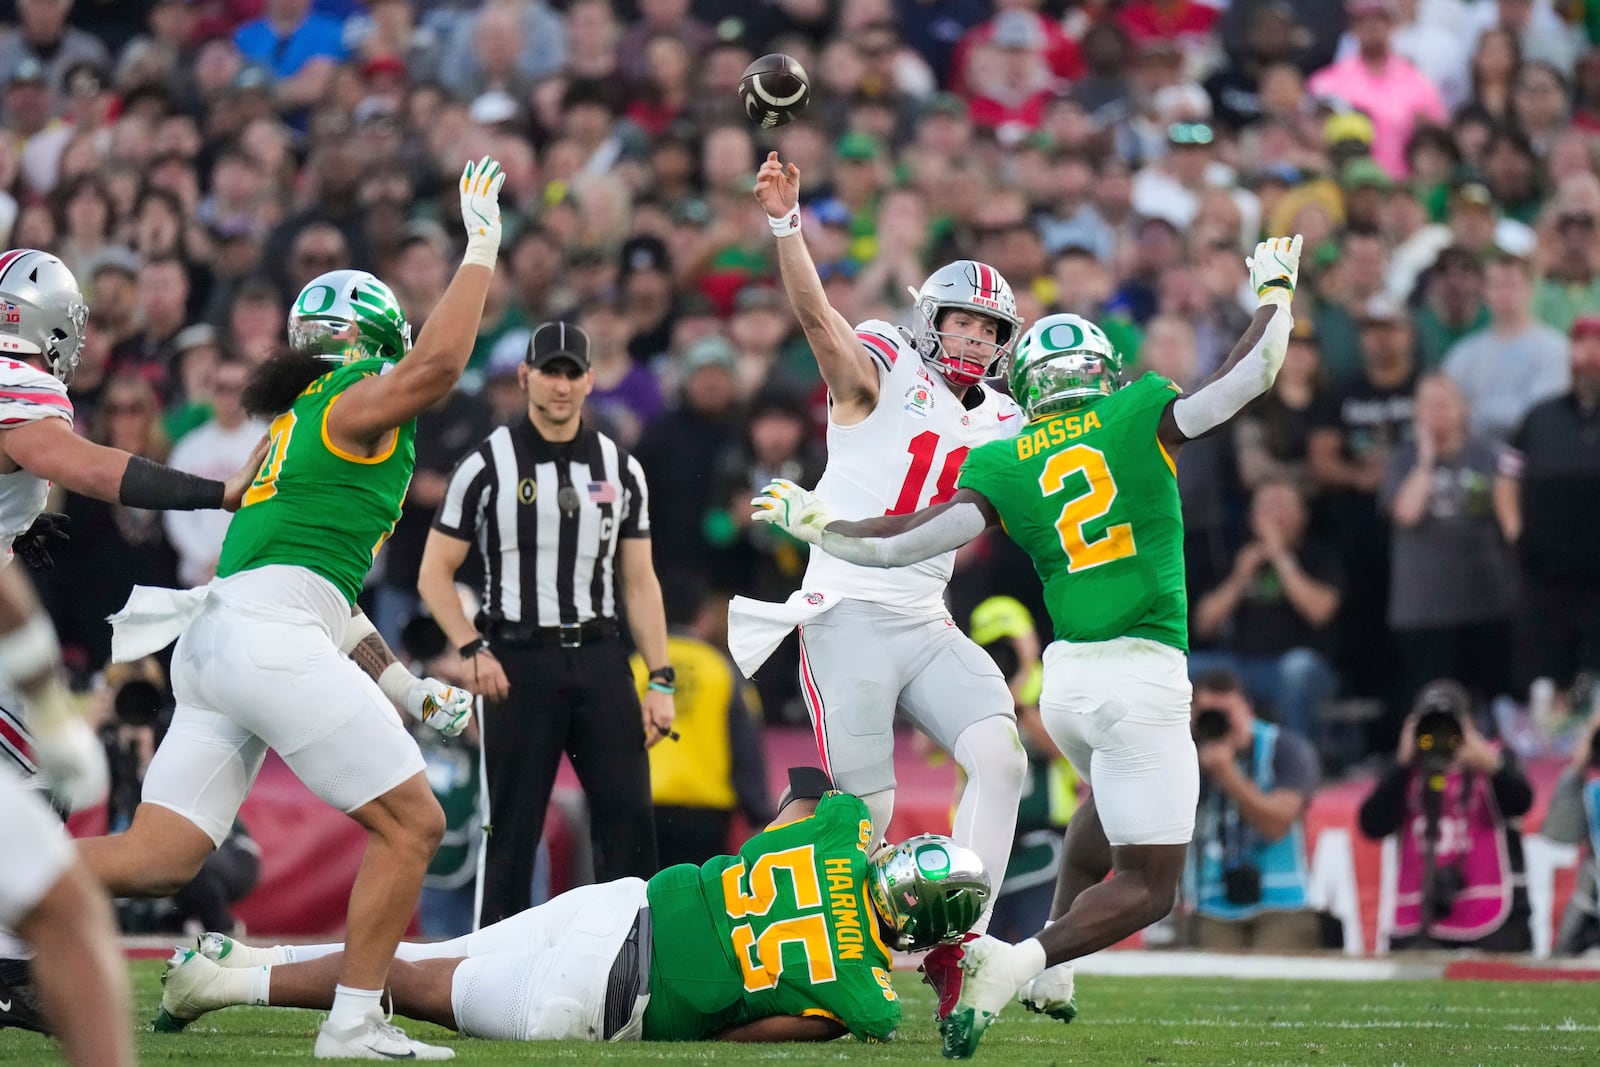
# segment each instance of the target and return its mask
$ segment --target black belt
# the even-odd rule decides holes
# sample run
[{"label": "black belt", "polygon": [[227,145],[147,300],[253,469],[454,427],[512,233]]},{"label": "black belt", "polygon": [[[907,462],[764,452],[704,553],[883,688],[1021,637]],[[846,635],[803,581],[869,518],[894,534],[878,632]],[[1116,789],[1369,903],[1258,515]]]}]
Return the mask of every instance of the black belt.
[{"label": "black belt", "polygon": [[542,627],[516,623],[491,624],[484,630],[492,645],[523,646],[556,645],[566,648],[573,648],[617,636],[619,632],[615,619],[597,618],[581,623],[549,627]]},{"label": "black belt", "polygon": [[650,910],[648,906],[639,909],[633,925],[612,966],[608,980],[603,1021],[603,1039],[608,1041],[629,1023],[637,1006],[638,997],[646,990],[651,963],[652,929]]}]

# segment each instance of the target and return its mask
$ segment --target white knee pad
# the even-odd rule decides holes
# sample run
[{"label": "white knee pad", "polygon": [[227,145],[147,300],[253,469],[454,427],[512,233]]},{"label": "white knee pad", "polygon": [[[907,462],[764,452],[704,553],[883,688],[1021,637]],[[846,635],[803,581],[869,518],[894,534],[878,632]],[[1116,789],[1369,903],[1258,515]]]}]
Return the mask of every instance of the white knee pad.
[{"label": "white knee pad", "polygon": [[958,736],[953,754],[971,783],[983,778],[983,787],[1012,792],[1016,798],[1020,798],[1027,771],[1027,758],[1014,719],[1004,716],[993,716],[971,725]]}]

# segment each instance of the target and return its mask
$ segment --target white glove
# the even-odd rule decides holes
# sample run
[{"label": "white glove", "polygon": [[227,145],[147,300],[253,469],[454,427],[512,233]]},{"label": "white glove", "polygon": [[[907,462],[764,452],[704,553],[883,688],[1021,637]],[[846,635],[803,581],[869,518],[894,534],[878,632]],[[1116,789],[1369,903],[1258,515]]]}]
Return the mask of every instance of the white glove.
[{"label": "white glove", "polygon": [[774,479],[750,502],[755,509],[752,515],[753,521],[771,524],[800,540],[810,544],[819,544],[824,528],[834,520],[820,497],[813,492],[784,479]]},{"label": "white glove", "polygon": [[467,234],[467,247],[463,262],[486,266],[493,269],[502,237],[502,223],[498,196],[504,181],[504,174],[498,163],[488,155],[475,163],[467,162],[460,181],[461,215]]},{"label": "white glove", "polygon": [[52,684],[48,695],[30,702],[28,719],[34,757],[40,773],[57,801],[71,811],[81,810],[102,801],[108,793],[109,773],[104,750],[92,728],[78,713],[64,687]]},{"label": "white glove", "polygon": [[457,737],[471,721],[474,699],[471,693],[460,687],[448,685],[437,679],[429,677],[416,680],[406,693],[404,707],[415,717],[447,737]]},{"label": "white glove", "polygon": [[1302,237],[1297,235],[1292,238],[1270,238],[1257,244],[1253,255],[1245,260],[1250,272],[1250,282],[1262,304],[1273,303],[1288,307],[1291,301],[1297,284],[1302,242]]}]

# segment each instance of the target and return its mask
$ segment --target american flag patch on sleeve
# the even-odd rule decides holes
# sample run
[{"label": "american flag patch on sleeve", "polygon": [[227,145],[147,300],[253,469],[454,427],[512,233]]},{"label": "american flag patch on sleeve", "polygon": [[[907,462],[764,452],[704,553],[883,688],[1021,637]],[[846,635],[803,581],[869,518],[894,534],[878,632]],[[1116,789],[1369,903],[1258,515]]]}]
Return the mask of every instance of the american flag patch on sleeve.
[{"label": "american flag patch on sleeve", "polygon": [[616,486],[609,482],[592,482],[587,484],[588,495],[591,502],[599,504],[614,504],[618,498],[618,492]]}]

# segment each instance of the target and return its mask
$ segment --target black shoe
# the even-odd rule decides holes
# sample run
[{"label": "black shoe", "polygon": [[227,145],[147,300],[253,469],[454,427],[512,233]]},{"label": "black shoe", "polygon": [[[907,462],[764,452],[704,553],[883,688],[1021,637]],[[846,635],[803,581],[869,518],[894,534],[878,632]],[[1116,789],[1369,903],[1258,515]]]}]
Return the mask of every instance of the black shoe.
[{"label": "black shoe", "polygon": [[47,1034],[52,1032],[39,1009],[31,975],[29,960],[17,959],[0,959],[0,1029],[11,1027]]}]

